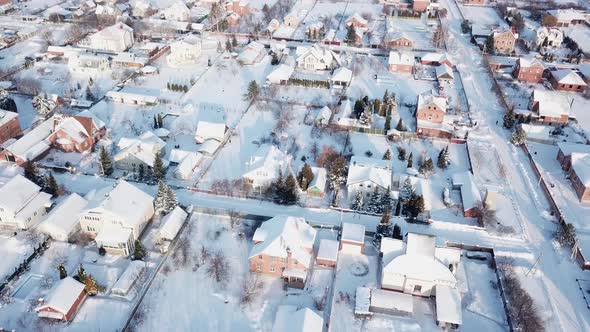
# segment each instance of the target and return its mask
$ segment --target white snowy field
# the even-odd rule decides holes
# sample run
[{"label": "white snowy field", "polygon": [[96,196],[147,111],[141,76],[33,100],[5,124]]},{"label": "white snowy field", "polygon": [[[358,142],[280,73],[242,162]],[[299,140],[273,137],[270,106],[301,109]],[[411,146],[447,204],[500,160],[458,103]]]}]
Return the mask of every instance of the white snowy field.
[{"label": "white snowy field", "polygon": [[47,41],[39,37],[34,37],[19,42],[8,48],[0,50],[0,70],[5,71],[9,71],[24,64],[25,62],[25,57],[32,57],[39,52],[44,52],[47,48]]},{"label": "white snowy field", "polygon": [[480,26],[508,26],[501,18],[498,13],[493,7],[473,6],[468,6],[458,5],[461,11],[466,20],[468,20],[474,24]]},{"label": "white snowy field", "polygon": [[33,252],[35,244],[34,241],[29,240],[24,237],[24,234],[20,234],[16,237],[9,233],[0,235],[0,250],[3,258],[0,262],[0,280],[4,280],[13,273],[20,263],[21,263]]}]

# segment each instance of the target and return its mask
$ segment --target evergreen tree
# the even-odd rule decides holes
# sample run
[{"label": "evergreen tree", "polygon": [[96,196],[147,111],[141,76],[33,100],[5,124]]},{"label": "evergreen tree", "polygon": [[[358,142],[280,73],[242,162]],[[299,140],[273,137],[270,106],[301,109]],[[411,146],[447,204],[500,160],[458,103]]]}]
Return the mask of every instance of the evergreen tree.
[{"label": "evergreen tree", "polygon": [[393,232],[392,236],[394,239],[403,240],[403,237],[401,233],[401,227],[397,224],[395,224],[393,228]]},{"label": "evergreen tree", "polygon": [[234,48],[238,46],[238,42],[235,35],[232,38],[232,47]]},{"label": "evergreen tree", "polygon": [[153,128],[156,129],[158,128],[158,124],[156,116],[154,114],[153,120],[154,124],[153,122]]},{"label": "evergreen tree", "polygon": [[34,183],[41,187],[44,187],[44,182],[42,176],[40,176],[38,169],[35,163],[29,160],[28,160],[23,164],[24,172],[24,177]]},{"label": "evergreen tree", "polygon": [[137,177],[138,181],[143,181],[146,177],[145,171],[145,167],[143,163],[140,163],[138,166],[138,172]]},{"label": "evergreen tree", "polygon": [[260,92],[260,88],[256,81],[252,80],[249,84],[247,90],[247,92],[244,96],[244,100],[247,101],[255,101],[258,99]]},{"label": "evergreen tree", "polygon": [[372,193],[368,203],[366,209],[369,212],[379,214],[383,212],[383,207],[381,204],[381,199],[382,201],[381,195],[378,190],[378,187],[375,187],[375,189],[373,193]]},{"label": "evergreen tree", "polygon": [[362,125],[369,126],[371,125],[372,121],[372,117],[367,107],[361,114],[359,120],[359,121]]},{"label": "evergreen tree", "polygon": [[100,168],[100,172],[102,176],[108,176],[112,174],[113,172],[113,166],[111,157],[104,146],[102,146],[100,151],[99,158]]},{"label": "evergreen tree", "polygon": [[167,186],[167,191],[166,195],[165,206],[168,211],[172,211],[178,204],[178,202],[175,191],[169,186]]},{"label": "evergreen tree", "polygon": [[383,156],[383,160],[391,160],[392,156],[391,155],[391,151],[392,150],[388,149],[387,150]]},{"label": "evergreen tree", "polygon": [[391,128],[391,117],[389,116],[387,116],[385,120],[384,129],[385,133],[387,134],[387,133]]},{"label": "evergreen tree", "polygon": [[105,256],[106,254],[106,249],[101,245],[98,250],[99,255],[101,256]]},{"label": "evergreen tree", "polygon": [[4,90],[5,89],[0,89],[0,109],[1,109],[13,112],[17,112],[17,106],[14,100],[15,99],[10,98],[8,91]]},{"label": "evergreen tree", "polygon": [[164,214],[166,209],[166,204],[167,188],[166,184],[162,180],[158,181],[158,191],[156,197],[154,201],[154,207],[157,213]]},{"label": "evergreen tree", "polygon": [[395,129],[401,132],[406,131],[406,129],[403,123],[403,120],[400,118],[397,124]]},{"label": "evergreen tree", "polygon": [[155,179],[159,180],[163,180],[165,176],[166,172],[166,170],[164,166],[160,151],[157,151],[154,158],[153,169],[153,174]]},{"label": "evergreen tree", "polygon": [[391,218],[389,209],[387,207],[383,212],[383,214],[378,225],[377,225],[375,234],[373,240],[373,244],[378,248],[380,248],[381,242],[383,237],[391,237],[392,235],[391,223],[390,218]]},{"label": "evergreen tree", "polygon": [[297,204],[299,199],[298,194],[298,190],[297,183],[294,176],[291,174],[289,174],[285,181],[285,192],[284,199],[283,199],[285,204],[290,205]]},{"label": "evergreen tree", "polygon": [[412,168],[413,166],[413,152],[411,152],[408,158],[407,167],[408,168]]},{"label": "evergreen tree", "polygon": [[570,223],[566,223],[560,227],[559,228],[555,235],[555,237],[559,244],[563,246],[567,246],[572,247],[575,245],[576,241],[576,231],[575,226]]},{"label": "evergreen tree", "polygon": [[400,190],[399,196],[401,201],[405,203],[406,202],[410,199],[414,191],[413,185],[412,185],[410,177],[406,177],[406,178]]},{"label": "evergreen tree", "polygon": [[134,260],[142,260],[145,258],[146,254],[145,248],[144,247],[140,240],[135,240],[135,248],[133,256],[134,256]]},{"label": "evergreen tree", "polygon": [[526,133],[523,128],[519,125],[520,126],[517,126],[511,138],[511,143],[513,143],[515,145],[523,145],[526,139]]},{"label": "evergreen tree", "polygon": [[280,172],[277,178],[274,182],[273,181],[269,187],[269,193],[275,203],[280,204],[284,203],[283,202],[283,198],[285,195],[285,185],[283,177],[282,172]]},{"label": "evergreen tree", "polygon": [[449,166],[450,162],[449,157],[448,146],[447,146],[441,150],[438,156],[437,162],[437,166],[442,169],[446,169]]},{"label": "evergreen tree", "polygon": [[400,147],[398,149],[398,159],[402,161],[405,161],[406,159],[406,150],[404,148]]},{"label": "evergreen tree", "polygon": [[357,40],[357,36],[356,33],[355,28],[352,24],[350,25],[349,25],[347,29],[347,33],[345,38],[345,42],[348,44],[355,44]]},{"label": "evergreen tree", "polygon": [[419,170],[420,173],[426,176],[430,175],[434,170],[434,166],[433,162],[431,158],[428,158],[420,165]]},{"label": "evergreen tree", "polygon": [[334,161],[329,164],[328,175],[329,184],[331,189],[337,191],[340,187],[340,186],[346,182],[346,161],[344,157],[340,155],[340,156],[336,157]]},{"label": "evergreen tree", "polygon": [[67,276],[67,272],[63,264],[60,264],[58,268],[59,274],[59,278],[61,279],[65,279]]},{"label": "evergreen tree", "polygon": [[230,40],[228,38],[225,42],[225,49],[229,52],[233,51],[232,50],[232,44]]},{"label": "evergreen tree", "polygon": [[82,264],[81,263],[77,272],[77,276],[78,280],[79,281],[83,283],[86,278],[86,274],[85,269],[84,269]]},{"label": "evergreen tree", "polygon": [[89,86],[87,86],[85,94],[86,98],[86,100],[93,101],[97,100],[96,99]]},{"label": "evergreen tree", "polygon": [[100,287],[93,276],[91,275],[87,275],[83,280],[84,285],[85,283],[85,290],[88,296],[93,296],[97,295],[100,289]]},{"label": "evergreen tree", "polygon": [[357,192],[351,205],[351,209],[355,211],[362,211],[364,202],[363,201],[363,197],[362,192],[358,191]]},{"label": "evergreen tree", "polygon": [[503,123],[504,127],[508,129],[512,129],[514,127],[515,121],[515,116],[514,112],[512,108],[509,108],[509,109],[505,114],[503,118]]},{"label": "evergreen tree", "polygon": [[161,114],[159,112],[157,115],[157,124],[158,128],[163,128],[163,118]]},{"label": "evergreen tree", "polygon": [[420,213],[424,212],[425,209],[424,200],[422,196],[415,193],[413,193],[409,201],[408,201],[406,210],[409,212],[410,216],[416,218]]},{"label": "evergreen tree", "polygon": [[312,170],[310,166],[306,163],[305,163],[298,175],[298,179],[299,185],[303,191],[307,190],[309,185],[313,180],[314,179],[314,175]]},{"label": "evergreen tree", "polygon": [[494,40],[493,35],[490,35],[486,40],[484,47],[484,52],[488,54],[494,54],[495,49],[494,46]]},{"label": "evergreen tree", "polygon": [[59,191],[59,187],[55,178],[52,173],[50,173],[46,176],[43,191],[53,196],[54,197],[58,196]]},{"label": "evergreen tree", "polygon": [[392,205],[393,200],[391,194],[391,189],[388,187],[387,189],[381,197],[381,208],[384,209],[390,209]]}]

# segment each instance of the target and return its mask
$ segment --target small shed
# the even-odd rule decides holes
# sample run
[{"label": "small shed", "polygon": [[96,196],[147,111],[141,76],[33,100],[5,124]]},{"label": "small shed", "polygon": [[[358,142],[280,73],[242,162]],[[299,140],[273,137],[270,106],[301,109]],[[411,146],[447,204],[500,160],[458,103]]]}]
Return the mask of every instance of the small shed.
[{"label": "small shed", "polygon": [[452,82],[454,79],[454,74],[451,67],[450,68],[447,64],[443,64],[437,67],[436,68],[436,76],[438,81],[441,82]]},{"label": "small shed", "polygon": [[332,116],[332,112],[330,108],[328,106],[324,106],[319,112],[315,120],[316,127],[317,126],[324,126],[328,125]]},{"label": "small shed", "polygon": [[456,288],[452,288],[448,286],[440,284],[436,286],[436,317],[437,325],[443,328],[451,328],[456,329],[462,324],[462,320],[461,297],[459,292]]},{"label": "small shed", "polygon": [[342,223],[342,229],[340,243],[340,251],[347,253],[356,254],[360,254],[364,253],[365,228],[363,225],[350,223]]},{"label": "small shed", "polygon": [[40,318],[46,318],[69,321],[73,318],[86,297],[85,289],[85,285],[77,281],[71,277],[66,277],[66,278],[59,280],[52,288],[46,300],[42,298],[39,301],[39,306],[35,310]]},{"label": "small shed", "polygon": [[135,260],[130,263],[117,281],[112,288],[111,291],[114,295],[121,296],[127,296],[139,277],[143,274],[146,268],[146,263],[140,260]]},{"label": "small shed", "polygon": [[325,193],[325,189],[327,178],[327,172],[325,168],[319,167],[312,167],[312,171],[314,175],[313,179],[309,185],[306,191],[308,195],[318,197],[323,197]]},{"label": "small shed", "polygon": [[355,302],[355,308],[354,312],[355,318],[360,319],[368,319],[374,314],[370,311],[371,297],[371,289],[366,287],[357,287],[356,291]]},{"label": "small shed", "polygon": [[337,241],[328,239],[321,239],[320,242],[318,252],[316,259],[316,264],[329,267],[335,267],[337,263],[338,254],[339,250],[339,245]]},{"label": "small shed", "polygon": [[270,84],[276,84],[285,85],[291,77],[293,75],[294,69],[293,67],[285,64],[279,64],[267,77],[267,82]]},{"label": "small shed", "polygon": [[344,88],[349,86],[352,80],[353,74],[351,70],[347,68],[343,67],[339,67],[341,68],[336,69],[330,79],[332,86]]},{"label": "small shed", "polygon": [[165,240],[167,241],[171,241],[175,238],[186,219],[188,215],[180,206],[176,206],[172,211],[162,218],[161,224],[160,228],[158,232],[158,239],[161,241]]},{"label": "small shed", "polygon": [[370,311],[375,313],[404,316],[408,316],[413,314],[413,300],[412,295],[403,293],[377,289],[371,289],[370,306]]}]

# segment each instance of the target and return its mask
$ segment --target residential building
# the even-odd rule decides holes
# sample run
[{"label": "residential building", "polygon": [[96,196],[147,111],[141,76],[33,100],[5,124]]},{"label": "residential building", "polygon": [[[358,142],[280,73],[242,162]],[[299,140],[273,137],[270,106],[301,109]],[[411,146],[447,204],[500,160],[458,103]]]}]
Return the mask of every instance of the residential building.
[{"label": "residential building", "polygon": [[531,97],[530,109],[536,116],[540,122],[549,125],[557,125],[566,124],[569,122],[571,111],[571,103],[573,103],[573,98],[571,98],[566,94],[560,92],[535,89],[532,94]]},{"label": "residential building", "polygon": [[569,25],[584,24],[586,21],[586,14],[582,11],[574,9],[568,8],[570,9],[564,9],[548,10],[547,13],[555,17],[557,21],[556,26],[559,27],[568,27]]},{"label": "residential building", "polygon": [[167,62],[173,65],[193,64],[197,62],[201,54],[202,50],[202,43],[201,39],[195,36],[190,36],[181,40],[173,42],[170,46],[170,53],[167,57]]},{"label": "residential building", "polygon": [[313,248],[317,232],[314,228],[307,224],[303,218],[282,215],[278,215],[263,223],[255,232],[253,236],[254,245],[249,255],[250,267],[251,272],[280,277],[284,279],[291,287],[303,288],[306,281],[308,272],[312,264]]},{"label": "residential building", "polygon": [[385,44],[386,48],[412,48],[414,45],[414,41],[409,36],[402,32],[388,32],[386,35],[385,40]]},{"label": "residential building", "polygon": [[293,74],[294,70],[292,66],[285,64],[280,63],[267,77],[267,81],[269,84],[273,84],[286,85]]},{"label": "residential building", "polygon": [[557,143],[559,148],[557,158],[563,170],[567,172],[571,167],[571,155],[574,153],[586,154],[590,154],[590,145],[585,144],[581,144],[562,142]]},{"label": "residential building", "polygon": [[416,114],[417,122],[417,133],[420,135],[435,137],[441,137],[450,138],[452,134],[448,131],[450,130],[444,126],[445,115],[448,107],[448,101],[445,96],[439,95],[434,92],[421,93],[418,97]]},{"label": "residential building", "polygon": [[316,258],[316,264],[319,265],[329,267],[336,267],[339,251],[339,245],[338,241],[327,239],[321,239],[319,245],[318,252]]},{"label": "residential building", "polygon": [[215,140],[218,142],[222,142],[225,136],[226,131],[228,127],[223,123],[217,123],[205,121],[199,121],[196,131],[195,136],[195,140],[197,144],[201,144],[208,140]]},{"label": "residential building", "polygon": [[463,4],[468,5],[477,5],[481,6],[485,4],[486,0],[463,0]]},{"label": "residential building", "polygon": [[332,115],[332,111],[328,106],[324,106],[318,113],[315,120],[315,125],[320,127],[325,126],[327,126],[330,122]]},{"label": "residential building", "polygon": [[345,22],[347,27],[351,26],[351,25],[356,28],[366,29],[368,26],[368,21],[359,14],[355,12],[353,15],[348,18]]},{"label": "residential building", "polygon": [[186,22],[190,21],[191,13],[189,9],[183,1],[177,1],[167,8],[163,10],[163,15],[166,20]]},{"label": "residential building", "polygon": [[34,309],[37,313],[38,317],[66,321],[71,321],[86,298],[85,285],[68,276],[65,278],[57,281],[50,291],[47,299],[41,298],[39,301],[39,306]]},{"label": "residential building", "polygon": [[0,217],[0,227],[10,229],[27,229],[38,222],[45,215],[47,210],[51,205],[51,195],[41,191],[41,187],[32,182],[19,174],[15,176],[0,188]]},{"label": "residential building", "polygon": [[298,46],[296,50],[296,67],[301,70],[314,71],[329,70],[339,65],[339,58],[334,52],[327,48],[319,46],[317,43],[311,46]]},{"label": "residential building", "polygon": [[350,200],[354,199],[357,192],[361,192],[368,199],[376,190],[382,193],[387,190],[391,190],[392,184],[392,168],[391,161],[357,156],[353,156],[350,161],[346,185],[348,192],[348,196]]},{"label": "residential building", "polygon": [[429,0],[413,0],[412,3],[413,3],[412,7],[413,11],[417,12],[421,12],[426,11],[429,7],[431,3],[431,1]]},{"label": "residential building", "polygon": [[250,158],[250,159],[246,164],[246,172],[241,176],[251,183],[254,188],[261,190],[269,185],[281,174],[286,177],[290,168],[291,156],[281,151],[275,145],[262,145]]},{"label": "residential building", "polygon": [[364,254],[365,236],[365,228],[363,225],[350,223],[342,223],[342,230],[340,236],[340,241],[339,250],[345,253],[350,254]]},{"label": "residential building", "polygon": [[143,68],[148,61],[148,58],[138,56],[134,53],[128,52],[119,52],[116,56],[112,58],[111,62],[113,68]]},{"label": "residential building", "polygon": [[520,57],[516,62],[514,73],[515,78],[519,81],[533,83],[538,83],[542,82],[544,69],[544,66],[542,61],[533,57]]},{"label": "residential building", "polygon": [[309,308],[292,305],[280,305],[278,308],[273,327],[271,332],[319,332],[323,330],[324,326],[324,321],[321,315]]},{"label": "residential building", "polygon": [[453,189],[460,191],[463,213],[464,217],[476,217],[478,212],[477,210],[479,206],[482,202],[481,194],[476,184],[473,175],[468,171],[453,174],[452,179],[452,183]]},{"label": "residential building", "polygon": [[334,71],[331,78],[330,79],[330,83],[333,88],[345,88],[349,86],[350,86],[352,80],[353,74],[351,70],[347,68],[343,67],[340,67],[335,70]]},{"label": "residential building", "polygon": [[556,28],[549,28],[542,26],[537,29],[535,39],[535,47],[560,47],[564,39],[564,35],[562,31]]},{"label": "residential building", "polygon": [[87,195],[89,203],[87,208],[79,216],[81,231],[94,237],[98,247],[104,247],[109,254],[129,256],[134,250],[134,241],[138,239],[148,222],[154,215],[153,197],[125,181],[120,179],[113,188],[104,188]]},{"label": "residential building", "polygon": [[57,241],[67,242],[73,234],[80,230],[80,224],[78,216],[86,207],[88,203],[88,201],[75,193],[72,193],[61,203],[51,211],[45,220],[40,225],[38,229],[41,232],[48,235],[53,239]]},{"label": "residential building", "polygon": [[444,64],[445,64],[450,67],[454,66],[453,65],[449,59],[446,53],[432,52],[431,52],[424,54],[420,59],[420,63],[423,65],[440,66]]},{"label": "residential building", "polygon": [[132,28],[123,23],[118,23],[116,24],[98,31],[89,37],[89,47],[93,49],[111,52],[122,52],[127,50],[133,46],[134,42],[134,37]]},{"label": "residential building", "polygon": [[[155,157],[158,152],[163,156],[166,143],[152,132],[147,132],[138,137],[128,138],[121,138],[117,144],[119,151],[113,156],[114,166],[119,169],[130,171],[137,174],[142,168],[145,175],[150,174],[154,165]],[[168,165],[168,160],[163,160],[164,166]]]},{"label": "residential building", "polygon": [[232,12],[239,16],[239,17],[246,16],[250,14],[250,9],[249,0],[228,0],[225,4],[226,11],[228,12]]},{"label": "residential building", "polygon": [[507,28],[508,29],[499,29],[494,31],[492,35],[494,47],[494,51],[497,53],[510,54],[514,52],[515,45],[517,37],[512,30]]},{"label": "residential building", "polygon": [[590,153],[583,153],[573,152],[570,157],[571,161],[571,166],[569,170],[569,177],[573,187],[581,202],[590,202]]},{"label": "residential building", "polygon": [[265,46],[257,41],[252,41],[246,46],[244,48],[240,53],[237,58],[238,62],[245,65],[252,65],[259,62],[264,58],[265,52]]},{"label": "residential building", "polygon": [[411,74],[413,70],[415,63],[415,59],[413,53],[396,51],[390,51],[389,56],[388,62],[389,66],[389,72],[395,72]]},{"label": "residential building", "polygon": [[571,69],[562,69],[560,70],[551,71],[549,80],[555,90],[573,92],[582,92],[586,89],[587,85],[583,78],[575,71]]},{"label": "residential building", "polygon": [[435,68],[436,78],[439,83],[451,83],[454,79],[454,74],[452,68],[450,67],[446,64],[443,64]]},{"label": "residential building", "polygon": [[84,52],[79,54],[70,56],[68,59],[68,66],[71,71],[77,73],[82,73],[87,74],[91,76],[97,76],[106,71],[110,69],[110,65],[109,60],[107,56]]},{"label": "residential building", "polygon": [[307,195],[315,197],[324,197],[327,179],[327,172],[325,168],[319,167],[311,167],[314,177],[312,181],[310,182],[306,191]]},{"label": "residential building", "polygon": [[0,145],[10,139],[14,138],[22,134],[18,118],[18,113],[4,110],[0,109]]}]

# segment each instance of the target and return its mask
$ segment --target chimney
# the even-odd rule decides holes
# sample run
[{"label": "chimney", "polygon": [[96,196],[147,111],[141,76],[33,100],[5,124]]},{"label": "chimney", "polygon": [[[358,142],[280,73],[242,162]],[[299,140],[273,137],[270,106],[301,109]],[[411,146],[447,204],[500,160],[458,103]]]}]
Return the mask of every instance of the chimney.
[{"label": "chimney", "polygon": [[45,302],[44,298],[39,298],[38,301],[39,305],[44,305],[45,303]]}]

